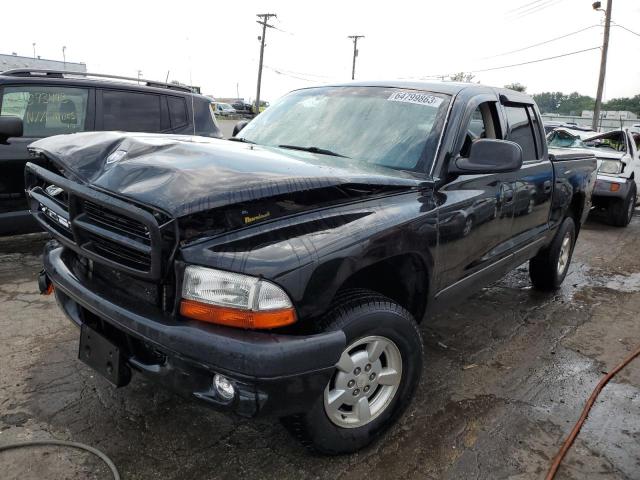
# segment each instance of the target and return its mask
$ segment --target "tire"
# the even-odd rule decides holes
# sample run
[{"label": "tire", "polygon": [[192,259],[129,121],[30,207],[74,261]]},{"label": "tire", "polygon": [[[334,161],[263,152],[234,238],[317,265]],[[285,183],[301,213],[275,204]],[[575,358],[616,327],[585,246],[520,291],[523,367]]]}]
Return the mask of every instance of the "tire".
[{"label": "tire", "polygon": [[637,192],[635,183],[634,181],[626,198],[619,200],[611,201],[608,207],[607,216],[610,224],[619,227],[626,227],[630,222],[633,216],[636,202],[636,194]]},{"label": "tire", "polygon": [[[347,346],[328,385],[323,393],[306,413],[282,418],[283,425],[306,446],[319,453],[330,455],[352,453],[368,445],[378,438],[398,419],[409,404],[421,377],[423,350],[422,337],[414,319],[408,311],[390,299],[374,292],[361,289],[343,291],[336,300],[333,307],[322,323],[321,331],[341,330],[346,334]],[[389,341],[375,363],[366,347],[370,344],[371,338],[376,346],[382,343],[379,339]],[[394,376],[392,366],[398,366],[398,358],[400,362],[399,374]],[[364,398],[368,408],[358,409]],[[361,410],[368,411],[371,417],[359,414]],[[378,378],[385,378],[385,383],[376,384]],[[351,408],[343,402],[356,402]],[[339,397],[340,401],[330,401]],[[343,362],[345,356],[350,360]],[[359,369],[359,375],[353,375]]]},{"label": "tire", "polygon": [[563,221],[550,245],[538,253],[535,257],[530,260],[529,269],[530,276],[533,286],[537,289],[547,291],[554,290],[560,287],[567,273],[571,260],[576,239],[576,229],[574,220],[570,217],[566,217]]}]

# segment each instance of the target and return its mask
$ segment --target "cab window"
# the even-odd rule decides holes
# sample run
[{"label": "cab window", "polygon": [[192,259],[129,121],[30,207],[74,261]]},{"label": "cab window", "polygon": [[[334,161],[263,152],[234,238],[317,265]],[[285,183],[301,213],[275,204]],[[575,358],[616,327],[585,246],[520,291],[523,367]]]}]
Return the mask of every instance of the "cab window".
[{"label": "cab window", "polygon": [[526,105],[505,106],[505,110],[509,127],[509,135],[508,140],[512,141],[518,144],[522,147],[524,161],[536,160],[538,157],[535,137],[533,131],[533,126]]},{"label": "cab window", "polygon": [[45,137],[60,134],[84,131],[87,111],[88,95],[88,89],[69,87],[58,87],[30,85],[28,86],[8,86],[4,88],[2,96],[2,103],[0,107],[0,115],[12,115],[23,119],[24,137]]},{"label": "cab window", "polygon": [[500,138],[495,102],[485,102],[478,105],[471,115],[468,125],[464,143],[460,153],[464,158],[469,156],[472,143],[478,139],[487,138],[495,139]]},{"label": "cab window", "polygon": [[102,96],[103,130],[116,130],[134,132],[159,132],[162,130],[161,123],[161,116],[160,95],[143,93],[108,90],[104,90]]}]

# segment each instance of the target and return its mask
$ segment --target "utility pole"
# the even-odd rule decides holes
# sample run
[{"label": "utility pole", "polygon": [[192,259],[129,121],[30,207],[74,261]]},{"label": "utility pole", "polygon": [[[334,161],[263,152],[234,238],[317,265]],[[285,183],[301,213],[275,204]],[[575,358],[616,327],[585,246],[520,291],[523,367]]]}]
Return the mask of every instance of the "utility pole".
[{"label": "utility pole", "polygon": [[[593,130],[598,130],[598,122],[600,115],[602,100],[606,70],[607,56],[608,52],[610,28],[611,20],[612,0],[607,0],[607,7],[605,11],[605,22],[604,35],[601,58],[599,78],[592,125]],[[601,2],[598,1],[593,3],[594,10],[602,11],[601,6]]]},{"label": "utility pole", "polygon": [[352,80],[356,79],[355,78],[355,74],[356,58],[358,55],[357,43],[359,38],[364,38],[364,35],[353,35],[347,37],[353,40],[353,54],[352,75]]},{"label": "utility pole", "polygon": [[273,26],[268,24],[269,18],[273,17],[277,17],[277,15],[272,13],[267,13],[265,14],[257,14],[256,16],[261,19],[256,22],[262,25],[262,34],[259,40],[261,40],[261,44],[259,60],[259,65],[257,85],[257,90],[255,103],[256,107],[256,114],[260,114],[260,99],[261,81],[263,65],[263,59],[265,43],[266,27],[273,28]]},{"label": "utility pole", "polygon": [[62,47],[63,61],[63,70],[66,71],[66,46],[64,46]]},{"label": "utility pole", "polygon": [[142,72],[141,70],[137,70],[138,85],[140,82],[140,80],[142,76]]},{"label": "utility pole", "polygon": [[36,43],[34,42],[32,43],[33,51],[33,57],[35,60],[36,56]]}]

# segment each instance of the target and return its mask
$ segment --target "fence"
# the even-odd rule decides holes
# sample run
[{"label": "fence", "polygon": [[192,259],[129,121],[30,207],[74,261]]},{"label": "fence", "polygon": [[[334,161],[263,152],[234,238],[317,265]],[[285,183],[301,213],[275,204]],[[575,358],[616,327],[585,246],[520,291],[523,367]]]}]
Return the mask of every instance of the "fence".
[{"label": "fence", "polygon": [[[620,129],[627,127],[631,127],[634,125],[640,125],[640,119],[623,120],[619,119],[609,119],[601,118],[599,124],[599,131],[603,131],[603,132]],[[565,116],[545,115],[541,115],[543,122],[556,122],[575,123],[582,126],[591,127],[592,123],[592,119],[590,118],[578,116]],[[640,131],[640,127],[636,129]]]}]

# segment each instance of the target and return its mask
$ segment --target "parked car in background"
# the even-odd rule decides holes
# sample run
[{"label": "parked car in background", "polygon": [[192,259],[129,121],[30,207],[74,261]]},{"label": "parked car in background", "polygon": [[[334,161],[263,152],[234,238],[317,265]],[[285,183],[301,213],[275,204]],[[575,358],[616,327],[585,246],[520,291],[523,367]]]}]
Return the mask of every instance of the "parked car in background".
[{"label": "parked car in background", "polygon": [[595,156],[588,150],[557,149],[548,151],[538,109],[530,95],[468,83],[368,82],[302,89],[285,96],[246,125],[232,141],[175,136],[110,132],[53,137],[34,142],[29,149],[39,164],[26,165],[27,189],[34,218],[56,238],[45,247],[40,285],[43,292],[54,291],[61,309],[80,327],[80,359],[120,387],[128,383],[133,370],[214,407],[246,416],[275,415],[304,443],[327,455],[353,452],[371,443],[399,419],[417,390],[423,367],[423,341],[418,323],[430,314],[462,299],[527,261],[534,287],[552,291],[565,279],[578,233],[590,209],[596,169]]},{"label": "parked car in background", "polygon": [[631,221],[635,207],[639,201],[637,180],[640,176],[640,134],[628,129],[616,130],[604,133],[579,130],[562,127],[554,130],[547,135],[547,142],[550,147],[570,148],[586,148],[594,151],[598,162],[598,180],[593,195],[594,208],[605,211],[607,220],[613,225],[624,227]]},{"label": "parked car in background", "polygon": [[243,101],[237,101],[231,104],[231,105],[236,111],[239,114],[246,117],[252,117],[254,114],[254,110],[252,105]]},{"label": "parked car in background", "polygon": [[190,89],[182,86],[150,81],[138,85],[138,80],[94,74],[38,70],[13,70],[0,73],[0,126],[4,127],[4,135],[0,131],[0,236],[32,232],[41,229],[29,212],[24,190],[24,167],[28,160],[40,165],[42,159],[30,158],[27,147],[33,141],[50,136],[90,131],[113,130],[175,134],[192,134],[211,137],[222,137],[210,109],[211,99],[192,93]]},{"label": "parked car in background", "polygon": [[237,113],[236,109],[231,105],[227,103],[220,102],[216,102],[214,108],[215,114],[224,117],[228,117],[236,115]]},{"label": "parked car in background", "polygon": [[640,199],[638,195],[638,181],[640,181],[640,134],[633,132],[629,129],[622,129],[593,135],[583,139],[584,145],[594,151],[598,162],[598,177],[593,196],[594,207],[606,210],[607,219],[612,225],[624,227],[630,223],[634,210]]},{"label": "parked car in background", "polygon": [[550,147],[569,148],[587,148],[583,141],[584,138],[588,138],[598,133],[591,130],[578,130],[566,127],[556,127],[547,134],[547,142]]}]

